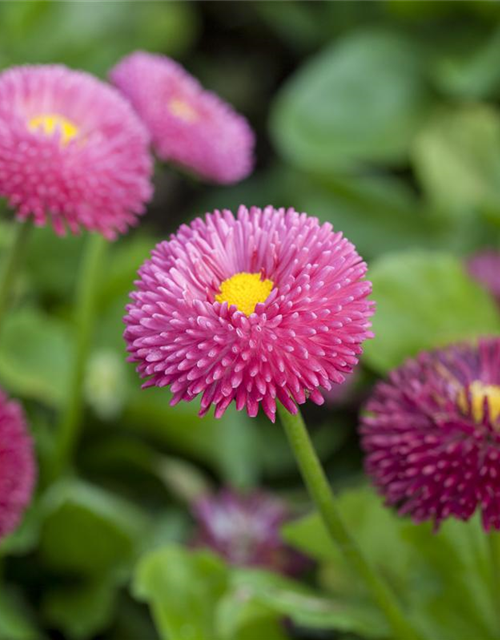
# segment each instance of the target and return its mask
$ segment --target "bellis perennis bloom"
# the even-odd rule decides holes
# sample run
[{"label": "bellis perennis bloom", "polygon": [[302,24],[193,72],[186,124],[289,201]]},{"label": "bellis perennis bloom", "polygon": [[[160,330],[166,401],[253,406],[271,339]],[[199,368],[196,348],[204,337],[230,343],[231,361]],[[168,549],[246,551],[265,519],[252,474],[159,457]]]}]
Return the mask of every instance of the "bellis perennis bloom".
[{"label": "bellis perennis bloom", "polygon": [[363,446],[367,453],[366,469],[390,504],[397,506],[402,514],[410,514],[416,522],[431,519],[437,526],[449,515],[467,521],[477,509],[481,510],[485,529],[500,529],[500,338],[482,339],[478,345],[460,345],[420,355],[392,373],[388,381],[379,384],[367,406],[367,414],[362,424]]},{"label": "bellis perennis bloom", "polygon": [[74,233],[83,227],[112,238],[136,222],[152,192],[150,181],[152,163],[148,149],[148,135],[142,124],[127,102],[116,90],[86,73],[71,70],[59,65],[14,67],[0,74],[0,195],[6,197],[20,219],[32,217],[36,225],[45,225],[49,220],[57,233],[64,233],[66,226]]},{"label": "bellis perennis bloom", "polygon": [[291,575],[299,573],[309,565],[307,559],[284,543],[280,533],[281,526],[290,520],[291,515],[287,505],[275,496],[257,491],[246,494],[240,494],[225,489],[217,495],[203,497],[194,505],[194,514],[198,525],[198,529],[194,543],[197,546],[210,548],[231,564],[238,566],[260,567]]},{"label": "bellis perennis bloom", "polygon": [[236,218],[230,211],[216,212],[182,227],[170,240],[159,244],[141,268],[126,319],[125,337],[131,361],[137,362],[140,375],[148,380],[145,385],[171,386],[174,404],[182,400],[190,401],[201,393],[201,416],[214,404],[216,417],[220,417],[231,403],[255,417],[260,405],[273,422],[278,400],[292,413],[308,398],[319,404],[324,403],[319,387],[330,389],[333,383],[341,383],[357,362],[362,342],[370,336],[369,323],[373,305],[366,300],[372,285],[363,279],[367,267],[351,244],[328,223],[321,225],[317,219],[290,209],[240,207]]},{"label": "bellis perennis bloom", "polygon": [[4,393],[0,389],[0,539],[12,532],[17,526],[26,507],[31,500],[35,478],[35,464],[31,438],[28,434],[24,416],[21,406],[15,402],[8,400]]},{"label": "bellis perennis bloom", "polygon": [[112,71],[110,75],[113,82],[129,100],[149,129],[157,153],[160,158],[180,165],[206,179],[219,183],[234,183],[246,177],[253,168],[254,135],[246,120],[213,93],[207,91],[176,62],[164,56],[142,52],[135,52],[122,60]]}]

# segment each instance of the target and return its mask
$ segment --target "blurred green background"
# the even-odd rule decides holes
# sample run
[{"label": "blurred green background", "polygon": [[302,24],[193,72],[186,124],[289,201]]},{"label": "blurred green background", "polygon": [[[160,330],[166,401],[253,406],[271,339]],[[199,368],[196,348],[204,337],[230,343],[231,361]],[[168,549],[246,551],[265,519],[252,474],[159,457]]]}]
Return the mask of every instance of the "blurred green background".
[{"label": "blurred green background", "polygon": [[[85,428],[73,475],[44,490],[44,461],[51,444],[55,416],[65,394],[73,345],[72,297],[83,237],[56,238],[50,229],[38,230],[31,236],[27,262],[15,293],[15,305],[0,337],[0,385],[24,402],[37,442],[41,467],[40,492],[18,533],[2,543],[4,584],[0,592],[0,638],[11,640],[53,639],[152,640],[159,637],[146,607],[131,596],[129,585],[136,559],[170,541],[186,541],[192,524],[185,501],[206,485],[264,486],[288,496],[300,514],[308,503],[281,430],[261,417],[253,421],[232,410],[221,420],[197,418],[195,406],[183,404],[171,409],[167,390],[142,391],[132,366],[125,363],[122,316],[136,270],[154,245],[190,218],[216,208],[236,208],[239,204],[291,206],[330,222],[348,236],[368,262],[378,311],[374,321],[376,337],[368,346],[354,387],[342,402],[322,408],[306,406],[305,414],[335,487],[357,484],[363,472],[356,432],[358,410],[375,379],[419,350],[484,333],[500,333],[500,315],[492,298],[465,274],[462,258],[482,248],[500,246],[500,7],[495,2],[147,2],[135,2],[0,2],[0,67],[24,63],[60,62],[106,77],[108,70],[124,55],[137,48],[169,54],[248,117],[257,134],[257,166],[254,175],[236,187],[224,188],[201,184],[166,166],[156,166],[155,198],[139,228],[116,243],[109,252],[99,294],[99,320],[85,383]],[[211,630],[167,637],[198,640],[364,637],[388,637],[365,611],[345,608],[323,616],[278,599],[272,604],[267,591],[267,606],[246,621],[225,620],[226,635]],[[346,590],[343,573],[322,565],[322,541],[309,552],[320,564],[319,576],[307,578],[333,594]],[[217,596],[202,589],[201,567],[189,567],[198,592],[185,594],[192,616],[200,600],[206,603]],[[361,533],[381,527],[372,551],[382,557],[384,529],[369,506],[366,521],[357,523]],[[5,209],[0,230],[0,251],[10,240],[12,214]],[[457,639],[457,629],[445,616],[438,640]],[[490,638],[485,631],[461,626],[462,640]],[[275,622],[285,614],[300,619],[293,630]],[[146,601],[149,594],[144,575],[135,591]],[[157,589],[191,589],[174,581]],[[300,528],[288,535],[300,546]],[[362,493],[353,503],[365,510]],[[343,636],[323,629],[335,625]],[[391,566],[390,548],[382,561]]]}]

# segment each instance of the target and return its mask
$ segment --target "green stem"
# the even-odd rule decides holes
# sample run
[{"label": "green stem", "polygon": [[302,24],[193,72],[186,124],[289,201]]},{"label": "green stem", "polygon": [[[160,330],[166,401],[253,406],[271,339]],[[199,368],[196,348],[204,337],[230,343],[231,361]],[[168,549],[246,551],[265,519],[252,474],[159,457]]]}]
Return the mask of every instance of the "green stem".
[{"label": "green stem", "polygon": [[331,538],[363,581],[377,604],[384,614],[396,638],[400,640],[421,640],[421,636],[409,623],[394,594],[364,556],[361,550],[350,534],[341,516],[324,471],[315,451],[300,412],[295,415],[290,414],[283,406],[278,403],[278,413],[308,490],[323,520],[325,526]]},{"label": "green stem", "polygon": [[97,286],[102,273],[102,265],[107,245],[107,241],[100,234],[90,235],[87,241],[78,277],[75,304],[76,346],[65,406],[63,409],[56,437],[53,465],[50,470],[51,477],[55,479],[69,464],[78,440],[82,422],[83,400],[83,386],[86,367],[94,328]]},{"label": "green stem", "polygon": [[3,323],[10,300],[13,287],[20,268],[29,234],[32,225],[28,223],[15,222],[14,225],[15,230],[13,239],[2,262],[3,266],[0,273],[0,325]]},{"label": "green stem", "polygon": [[497,629],[500,634],[500,534],[497,530],[492,530],[487,535],[490,553],[490,557],[492,581],[493,611],[495,611],[497,620]]}]

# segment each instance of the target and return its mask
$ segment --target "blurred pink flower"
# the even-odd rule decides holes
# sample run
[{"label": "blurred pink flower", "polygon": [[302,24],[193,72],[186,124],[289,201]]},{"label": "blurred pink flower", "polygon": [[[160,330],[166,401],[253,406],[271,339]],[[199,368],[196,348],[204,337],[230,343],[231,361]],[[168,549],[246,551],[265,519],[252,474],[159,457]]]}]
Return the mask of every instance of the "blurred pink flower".
[{"label": "blurred pink flower", "polygon": [[208,180],[218,183],[235,183],[248,176],[253,168],[254,135],[245,118],[235,112],[233,108],[214,94],[205,90],[182,66],[165,56],[140,52],[135,52],[123,59],[111,72],[110,76],[113,82],[129,100],[149,129],[158,156],[165,161],[172,161]]},{"label": "blurred pink flower", "polygon": [[481,509],[484,529],[500,529],[500,338],[486,338],[477,345],[455,345],[443,350],[423,353],[393,372],[388,381],[379,383],[368,405],[361,429],[363,446],[367,454],[366,468],[389,504],[397,506],[401,514],[410,514],[416,522],[433,519],[436,526],[450,516],[467,521],[477,509]]},{"label": "blurred pink flower", "polygon": [[479,253],[469,258],[467,262],[467,267],[471,276],[494,296],[500,305],[500,252],[495,252],[490,250]]},{"label": "blurred pink flower", "polygon": [[310,563],[305,557],[285,544],[280,534],[281,527],[291,519],[291,512],[284,502],[275,496],[259,491],[248,493],[238,493],[224,489],[218,495],[202,497],[194,506],[193,510],[198,526],[194,546],[210,548],[232,565],[251,567],[259,567],[289,575],[295,575],[307,568]]},{"label": "blurred pink flower", "polygon": [[140,269],[137,290],[131,294],[133,302],[127,307],[125,339],[140,376],[149,379],[144,386],[171,386],[174,405],[181,400],[190,401],[202,393],[200,416],[214,404],[216,417],[220,417],[234,400],[237,410],[245,408],[250,416],[256,416],[260,405],[273,422],[278,399],[292,414],[308,398],[321,405],[324,400],[319,388],[331,389],[332,383],[341,383],[357,363],[362,341],[371,336],[369,318],[372,314],[372,303],[366,300],[372,286],[364,278],[366,265],[349,242],[328,223],[321,225],[317,219],[291,210],[241,206],[236,217],[228,210],[218,211],[181,228],[170,240],[160,243]]},{"label": "blurred pink flower", "polygon": [[0,390],[0,539],[13,532],[19,523],[22,515],[31,499],[34,487],[36,471],[32,442],[27,430],[24,414],[20,405],[16,402],[8,400],[4,393]]},{"label": "blurred pink flower", "polygon": [[49,220],[58,234],[63,234],[67,226],[74,234],[82,227],[99,232],[109,238],[126,231],[145,210],[145,203],[152,195],[151,177],[152,161],[148,149],[148,134],[126,100],[112,87],[83,72],[70,70],[61,65],[38,65],[12,68],[0,74],[0,193],[16,211],[19,219],[33,218],[36,225],[44,226]]}]

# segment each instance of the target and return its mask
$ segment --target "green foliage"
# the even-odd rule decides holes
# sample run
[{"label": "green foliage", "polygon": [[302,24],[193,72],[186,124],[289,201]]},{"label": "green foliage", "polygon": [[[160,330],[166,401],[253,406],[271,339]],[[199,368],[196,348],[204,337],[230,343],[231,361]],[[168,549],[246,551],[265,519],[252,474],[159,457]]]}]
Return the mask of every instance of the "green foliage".
[{"label": "green foliage", "polygon": [[401,364],[405,358],[415,355],[420,351],[460,341],[500,332],[500,315],[492,298],[480,287],[469,278],[459,260],[448,254],[417,251],[385,255],[374,263],[370,271],[370,277],[373,283],[373,297],[376,301],[377,307],[373,322],[375,338],[367,343],[364,356],[365,362],[379,372],[384,373]]},{"label": "green foliage", "polygon": [[424,62],[421,51],[409,39],[390,32],[369,30],[355,33],[329,48],[304,66],[285,86],[275,105],[271,123],[273,135],[280,150],[297,166],[310,170],[324,172],[355,167],[364,161],[401,162],[406,156],[411,138],[426,112],[427,97],[420,70]]},{"label": "green foliage", "polygon": [[[341,510],[347,524],[372,564],[380,570],[404,602],[409,615],[427,637],[445,640],[468,640],[472,638],[495,639],[496,611],[494,577],[488,564],[487,542],[478,519],[468,523],[447,521],[438,533],[433,532],[429,525],[414,525],[392,513],[382,505],[370,489],[362,488],[345,492],[340,497]],[[337,598],[358,601],[363,597],[356,579],[337,548],[331,543],[320,519],[316,514],[285,526],[284,536],[292,544],[318,560],[324,587]]]}]

